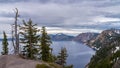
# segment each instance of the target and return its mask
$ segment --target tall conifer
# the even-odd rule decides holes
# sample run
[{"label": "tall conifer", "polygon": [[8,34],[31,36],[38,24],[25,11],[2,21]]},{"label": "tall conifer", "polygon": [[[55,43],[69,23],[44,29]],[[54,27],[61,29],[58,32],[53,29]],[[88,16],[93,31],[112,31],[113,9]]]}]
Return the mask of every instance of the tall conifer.
[{"label": "tall conifer", "polygon": [[68,56],[67,51],[65,47],[64,48],[62,47],[60,52],[58,56],[58,60],[59,62],[58,63],[63,66],[63,68],[65,67],[67,58]]},{"label": "tall conifer", "polygon": [[41,40],[40,38],[41,44],[41,58],[42,60],[47,62],[51,61],[52,55],[51,51],[52,53],[52,49],[50,48],[51,42],[50,38],[47,33],[45,27],[42,27],[41,31],[42,35],[41,33]]},{"label": "tall conifer", "polygon": [[22,50],[23,54],[24,55],[28,58],[31,59],[35,59],[37,54],[38,54],[39,50],[38,41],[40,37],[37,33],[39,32],[39,31],[36,26],[38,24],[33,24],[31,19],[27,22],[23,21],[23,26],[20,27],[21,31],[20,33],[21,35],[20,34],[21,38],[21,43],[24,44],[23,51]]}]

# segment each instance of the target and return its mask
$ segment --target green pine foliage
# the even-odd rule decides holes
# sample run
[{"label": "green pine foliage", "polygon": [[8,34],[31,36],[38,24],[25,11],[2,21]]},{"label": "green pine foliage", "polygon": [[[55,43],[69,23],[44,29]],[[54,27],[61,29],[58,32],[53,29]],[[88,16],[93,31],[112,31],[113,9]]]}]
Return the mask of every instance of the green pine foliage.
[{"label": "green pine foliage", "polygon": [[56,63],[62,66],[62,68],[73,68],[73,65],[65,65],[68,63],[66,61],[68,56],[67,51],[68,50],[64,47],[62,47],[60,52],[58,56],[57,57]]},{"label": "green pine foliage", "polygon": [[37,64],[35,68],[63,68],[61,66],[54,63],[48,63],[44,64]]},{"label": "green pine foliage", "polygon": [[89,64],[89,68],[111,68],[112,63],[111,65],[110,60],[111,55],[110,51],[111,53],[111,48],[109,47],[110,48],[106,47],[102,47],[104,48],[99,48],[101,49],[97,51],[95,55],[91,58],[91,62]]},{"label": "green pine foliage", "polygon": [[42,27],[41,32],[41,34],[42,32],[40,41],[41,43],[41,50],[40,55],[41,53],[41,58],[42,60],[47,62],[51,62],[53,57],[52,56],[52,48],[50,48],[51,43],[52,43],[49,36],[48,35],[46,31],[45,27]]},{"label": "green pine foliage", "polygon": [[8,53],[8,43],[7,36],[5,32],[3,32],[3,38],[4,36],[2,43],[3,47],[3,51],[0,53],[3,55],[7,55]]},{"label": "green pine foliage", "polygon": [[21,30],[20,34],[21,38],[20,40],[22,41],[20,41],[23,45],[24,43],[23,51],[22,52],[24,56],[30,59],[35,59],[37,54],[38,54],[39,50],[40,50],[39,47],[38,43],[40,36],[37,34],[39,31],[36,26],[38,25],[34,24],[33,23],[31,19],[27,22],[23,21],[23,26],[20,26],[20,30]]},{"label": "green pine foliage", "polygon": [[67,58],[68,56],[66,48],[64,48],[62,47],[60,52],[58,56],[58,62],[56,63],[58,63],[64,67],[65,67]]},{"label": "green pine foliage", "polygon": [[110,40],[112,41],[105,43],[105,45],[102,45],[100,49],[96,51],[96,53],[91,59],[90,63],[88,64],[88,68],[113,68],[114,64],[117,63],[118,60],[120,60],[120,50],[116,51],[115,52],[116,48],[116,45],[118,47],[120,43],[119,44],[120,40],[120,35],[115,35],[117,36],[112,36]]},{"label": "green pine foliage", "polygon": [[68,65],[70,66],[66,66],[63,68],[73,68],[73,65]]}]

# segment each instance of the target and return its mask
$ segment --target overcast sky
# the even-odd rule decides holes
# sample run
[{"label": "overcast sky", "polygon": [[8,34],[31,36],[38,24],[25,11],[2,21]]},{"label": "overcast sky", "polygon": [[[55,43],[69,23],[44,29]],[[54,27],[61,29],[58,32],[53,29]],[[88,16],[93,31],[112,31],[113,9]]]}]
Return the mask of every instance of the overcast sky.
[{"label": "overcast sky", "polygon": [[120,28],[120,0],[0,0],[0,32],[1,34],[4,29],[7,33],[10,33],[11,24],[13,24],[14,20],[14,14],[15,16],[14,9],[17,8],[19,9],[20,18],[19,19],[19,24],[23,23],[21,22],[24,18],[27,22],[30,17],[32,19],[34,23],[37,23],[39,27],[44,26],[49,27],[47,28],[50,34],[51,33],[60,33],[77,34],[83,32],[100,32],[103,30],[113,28]]}]

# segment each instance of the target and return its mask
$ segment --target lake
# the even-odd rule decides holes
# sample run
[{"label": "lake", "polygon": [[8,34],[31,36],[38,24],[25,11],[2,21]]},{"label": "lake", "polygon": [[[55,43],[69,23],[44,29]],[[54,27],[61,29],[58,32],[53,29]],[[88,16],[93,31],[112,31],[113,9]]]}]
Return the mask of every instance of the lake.
[{"label": "lake", "polygon": [[53,48],[53,54],[58,54],[60,52],[61,48],[62,47],[66,47],[68,54],[67,63],[69,64],[73,64],[74,66],[74,68],[84,68],[86,64],[91,60],[89,59],[93,56],[91,55],[94,55],[95,51],[92,50],[92,49],[85,45],[84,44],[72,41],[54,41],[51,47]]},{"label": "lake", "polygon": [[[60,53],[61,47],[65,47],[66,48],[68,53],[67,62],[69,64],[73,64],[74,66],[74,68],[84,68],[86,64],[91,60],[89,59],[93,56],[91,55],[94,55],[95,51],[92,50],[92,49],[85,45],[84,44],[72,41],[53,41],[51,46],[53,49],[53,54],[58,55],[59,51]],[[13,47],[11,46],[9,46],[9,52],[12,53],[13,53]],[[2,49],[2,41],[0,44],[1,44],[0,49],[0,53]],[[9,41],[9,45],[12,45],[11,42],[12,41]]]}]

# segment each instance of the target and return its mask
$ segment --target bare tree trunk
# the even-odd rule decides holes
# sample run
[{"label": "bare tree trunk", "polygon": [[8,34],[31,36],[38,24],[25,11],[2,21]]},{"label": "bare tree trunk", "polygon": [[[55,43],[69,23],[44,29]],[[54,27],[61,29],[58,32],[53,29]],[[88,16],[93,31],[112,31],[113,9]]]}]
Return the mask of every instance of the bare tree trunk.
[{"label": "bare tree trunk", "polygon": [[17,20],[18,16],[18,10],[19,9],[15,8],[16,9],[15,22],[15,42],[16,46],[15,50],[15,54],[19,54],[19,40],[17,30],[17,25],[18,27],[17,22],[18,18]]},{"label": "bare tree trunk", "polygon": [[12,44],[14,48],[14,52],[15,54],[15,49],[16,49],[14,41],[14,28],[13,30],[14,26],[15,25],[10,26],[12,27]]}]

